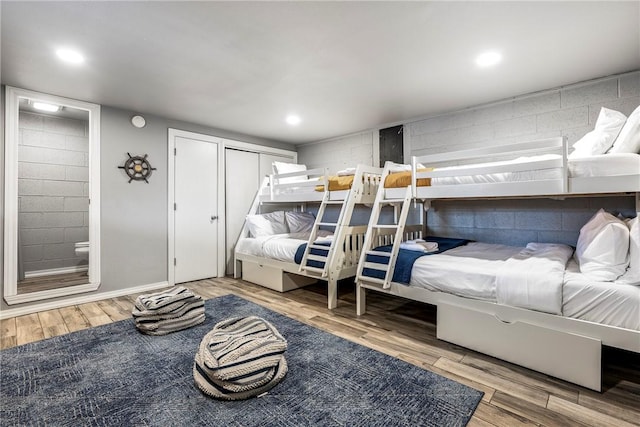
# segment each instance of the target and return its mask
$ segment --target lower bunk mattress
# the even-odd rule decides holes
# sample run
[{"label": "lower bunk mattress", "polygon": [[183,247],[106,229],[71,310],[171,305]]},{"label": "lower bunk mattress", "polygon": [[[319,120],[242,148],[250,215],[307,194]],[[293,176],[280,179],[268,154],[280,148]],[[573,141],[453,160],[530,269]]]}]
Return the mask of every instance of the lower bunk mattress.
[{"label": "lower bunk mattress", "polygon": [[486,243],[472,242],[442,253],[421,257],[415,260],[408,285],[433,291],[444,292],[459,296],[530,309],[627,329],[640,330],[640,284],[636,285],[619,282],[597,282],[580,273],[578,265],[572,257],[571,247],[561,245],[529,244],[526,248]]},{"label": "lower bunk mattress", "polygon": [[[300,247],[307,244],[310,236],[310,232],[294,233],[280,234],[250,238],[243,238],[239,239],[236,245],[236,252],[258,257],[293,263],[296,257],[296,253],[299,253]],[[325,230],[319,230],[317,242],[329,242],[333,233]]]}]

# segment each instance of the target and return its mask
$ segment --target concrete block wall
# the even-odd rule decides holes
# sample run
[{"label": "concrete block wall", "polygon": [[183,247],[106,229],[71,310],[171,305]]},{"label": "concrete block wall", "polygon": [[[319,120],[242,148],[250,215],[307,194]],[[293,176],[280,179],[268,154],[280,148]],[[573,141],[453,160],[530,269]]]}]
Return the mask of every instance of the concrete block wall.
[{"label": "concrete block wall", "polygon": [[512,199],[485,201],[481,200],[457,201],[435,201],[427,214],[427,234],[449,237],[459,237],[489,243],[496,243],[517,246],[523,246],[530,242],[560,243],[575,246],[582,226],[601,208],[613,214],[628,217],[636,216],[634,197],[623,196],[619,197],[591,197],[569,198],[564,200],[542,199]]},{"label": "concrete block wall", "polygon": [[[577,84],[416,121],[405,125],[405,161],[409,162],[410,156],[439,152],[560,136],[566,136],[570,146],[593,129],[601,107],[611,108],[628,115],[640,105],[640,70],[632,73]],[[427,215],[428,232],[438,235],[468,238],[493,243],[521,245],[531,242],[548,242],[575,245],[580,229],[597,210],[602,208],[615,214],[621,213],[628,217],[636,215],[633,197],[588,197],[559,200],[546,199],[478,201],[437,201]]]},{"label": "concrete block wall", "polygon": [[[411,121],[404,125],[404,162],[409,164],[411,155],[417,155],[554,137],[566,136],[570,146],[594,127],[601,107],[611,108],[628,115],[640,105],[640,71],[623,74],[565,86],[440,115]],[[535,241],[575,245],[581,227],[600,207],[615,214],[621,213],[626,216],[635,216],[635,203],[631,196],[619,197],[588,197],[559,200],[541,199],[486,201],[436,201],[427,215],[428,232],[437,235],[468,238],[494,243],[521,245]],[[299,146],[299,162],[314,167],[329,167],[334,171],[360,163],[373,164],[378,142],[375,131]]]},{"label": "concrete block wall", "polygon": [[298,163],[305,164],[310,169],[322,167],[328,167],[330,173],[335,174],[337,171],[352,167],[356,167],[359,164],[372,165],[374,160],[374,141],[377,145],[377,131],[368,131],[352,135],[333,139],[316,143],[305,144],[298,147]]},{"label": "concrete block wall", "polygon": [[74,243],[88,240],[88,187],[89,179],[88,156],[88,121],[55,117],[25,112],[20,112],[19,120],[18,181],[19,207],[19,260],[25,273],[36,271],[82,266],[87,265],[87,256],[75,256]]},{"label": "concrete block wall", "polygon": [[410,155],[417,155],[502,144],[561,136],[566,136],[570,146],[593,128],[602,106],[616,110],[628,115],[640,104],[640,70],[632,73],[595,80],[497,102],[424,119],[405,124],[405,162],[410,162]]}]

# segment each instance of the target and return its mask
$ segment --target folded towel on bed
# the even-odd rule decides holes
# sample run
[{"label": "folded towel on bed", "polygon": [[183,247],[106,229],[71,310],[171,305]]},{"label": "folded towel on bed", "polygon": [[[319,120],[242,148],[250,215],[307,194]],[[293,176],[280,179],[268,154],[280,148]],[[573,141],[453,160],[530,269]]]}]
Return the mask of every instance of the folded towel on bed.
[{"label": "folded towel on bed", "polygon": [[427,242],[423,240],[419,239],[417,240],[411,240],[400,243],[400,248],[403,249],[422,252],[432,252],[438,250],[438,242]]},{"label": "folded towel on bed", "polygon": [[[398,283],[409,284],[411,276],[411,271],[416,260],[420,257],[440,253],[453,248],[467,244],[470,240],[431,236],[426,236],[426,242],[434,242],[438,244],[438,250],[430,252],[405,250],[400,247],[393,273],[392,281]],[[363,268],[362,275],[380,279],[384,279],[386,271],[373,268]],[[369,254],[365,257],[367,262],[379,264],[388,264],[390,257]],[[392,245],[387,245],[374,248],[374,251],[381,252],[392,252]],[[389,288],[388,284],[385,288]]]},{"label": "folded towel on bed", "polygon": [[204,302],[201,297],[196,295],[190,290],[180,285],[169,290],[153,294],[140,295],[136,300],[132,312],[137,329],[146,334],[153,335],[162,335],[191,327],[201,323],[205,321]]},{"label": "folded towel on bed", "polygon": [[193,373],[197,387],[204,393],[212,397],[227,400],[236,400],[245,399],[264,393],[280,382],[287,373],[287,364],[284,355],[287,348],[287,342],[272,324],[261,318],[254,316],[240,318],[232,318],[218,323],[202,340],[195,357]]}]

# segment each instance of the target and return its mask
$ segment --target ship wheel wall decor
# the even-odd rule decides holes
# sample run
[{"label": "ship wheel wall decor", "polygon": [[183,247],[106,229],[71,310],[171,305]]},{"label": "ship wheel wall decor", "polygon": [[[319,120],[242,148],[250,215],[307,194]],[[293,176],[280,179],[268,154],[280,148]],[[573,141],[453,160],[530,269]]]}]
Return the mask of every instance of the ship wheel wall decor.
[{"label": "ship wheel wall decor", "polygon": [[128,152],[127,154],[129,157],[125,162],[123,166],[118,166],[118,168],[123,169],[126,173],[129,178],[129,183],[134,180],[139,181],[144,181],[148,184],[148,179],[151,175],[153,170],[157,169],[152,167],[147,159],[147,153],[143,156],[131,156]]}]

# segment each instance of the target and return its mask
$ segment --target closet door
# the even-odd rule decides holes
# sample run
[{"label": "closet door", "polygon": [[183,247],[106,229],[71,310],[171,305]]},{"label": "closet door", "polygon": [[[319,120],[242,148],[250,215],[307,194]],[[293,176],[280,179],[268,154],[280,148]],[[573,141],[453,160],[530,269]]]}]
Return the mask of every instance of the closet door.
[{"label": "closet door", "polygon": [[260,154],[253,152],[243,151],[230,148],[225,149],[226,197],[226,274],[233,274],[233,256],[236,243],[243,226],[245,217],[250,208],[260,184]]},{"label": "closet door", "polygon": [[218,144],[211,141],[177,136],[175,140],[174,165],[174,186],[175,190],[174,219],[174,263],[175,267],[174,282],[179,283],[218,276]]}]

